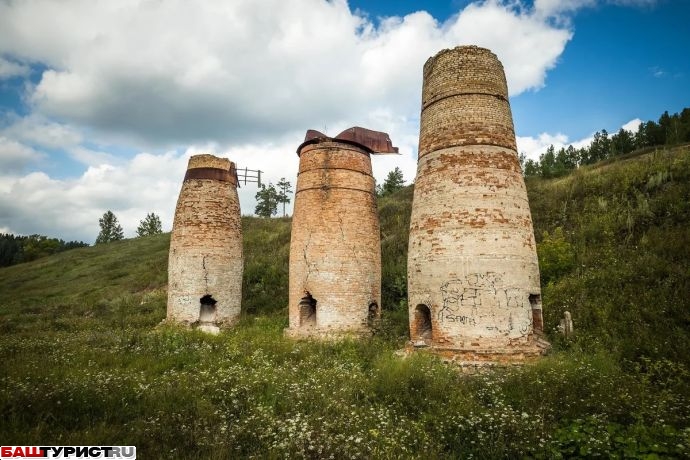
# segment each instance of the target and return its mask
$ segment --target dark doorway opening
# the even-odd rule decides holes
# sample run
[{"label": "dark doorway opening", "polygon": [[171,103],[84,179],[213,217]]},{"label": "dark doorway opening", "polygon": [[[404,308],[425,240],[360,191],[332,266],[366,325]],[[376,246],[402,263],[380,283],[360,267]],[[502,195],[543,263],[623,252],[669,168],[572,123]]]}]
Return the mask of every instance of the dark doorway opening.
[{"label": "dark doorway opening", "polygon": [[529,294],[529,300],[532,311],[533,332],[541,334],[543,332],[543,322],[542,309],[541,298],[539,294]]},{"label": "dark doorway opening", "polygon": [[368,308],[367,323],[369,327],[373,326],[380,317],[380,309],[377,303],[376,302],[371,302],[373,303],[370,303]]},{"label": "dark doorway opening", "polygon": [[199,323],[214,323],[216,319],[216,307],[217,301],[209,293],[200,298],[200,308]]},{"label": "dark doorway opening", "polygon": [[432,339],[432,328],[431,313],[429,307],[423,304],[416,305],[413,327],[413,336],[415,336],[424,339]]},{"label": "dark doorway opening", "polygon": [[300,327],[312,327],[316,326],[316,308],[317,302],[307,290],[304,297],[300,300],[299,305],[300,323]]}]

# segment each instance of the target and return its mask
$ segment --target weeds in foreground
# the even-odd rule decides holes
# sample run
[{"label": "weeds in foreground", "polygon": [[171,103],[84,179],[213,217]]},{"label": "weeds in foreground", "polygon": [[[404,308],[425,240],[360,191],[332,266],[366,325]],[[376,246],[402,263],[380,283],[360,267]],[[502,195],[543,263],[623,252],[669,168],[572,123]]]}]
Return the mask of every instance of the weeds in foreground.
[{"label": "weeds in foreground", "polygon": [[634,458],[689,456],[690,402],[686,380],[688,369],[676,363],[657,361],[626,369],[605,355],[558,354],[534,364],[468,376],[424,353],[402,358],[395,355],[396,343],[375,337],[367,341],[330,343],[294,342],[283,338],[284,319],[277,316],[247,317],[239,328],[215,336],[174,328],[90,328],[37,335],[3,335],[0,340],[3,373],[0,379],[0,409],[3,413],[2,438],[6,444],[110,444],[137,445],[141,458],[515,458],[519,457],[556,458],[623,455]]}]

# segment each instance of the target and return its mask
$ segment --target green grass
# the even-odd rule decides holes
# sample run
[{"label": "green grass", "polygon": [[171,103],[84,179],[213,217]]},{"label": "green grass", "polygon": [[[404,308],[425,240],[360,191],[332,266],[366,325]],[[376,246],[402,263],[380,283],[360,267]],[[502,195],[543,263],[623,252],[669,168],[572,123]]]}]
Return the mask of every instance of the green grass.
[{"label": "green grass", "polygon": [[[468,376],[424,353],[403,359],[395,354],[404,342],[407,328],[406,281],[407,230],[412,192],[411,186],[379,200],[382,233],[384,318],[377,335],[368,340],[333,343],[297,342],[285,339],[290,219],[243,218],[245,265],[242,320],[238,326],[215,337],[170,326],[156,327],[165,316],[168,234],[68,251],[29,263],[0,269],[0,437],[5,445],[136,445],[140,458],[222,459],[243,458],[678,458],[690,456],[689,288],[690,156],[686,148],[654,153],[580,170],[562,179],[528,181],[544,281],[544,312],[553,354],[533,364]],[[572,312],[577,335],[567,341],[554,331],[564,309]]]},{"label": "green grass", "polygon": [[[542,272],[545,324],[552,331],[566,310],[571,312],[579,332],[576,340],[568,346],[578,347],[587,352],[606,351],[624,359],[636,361],[643,357],[664,358],[690,365],[690,202],[690,146],[686,146],[671,150],[661,150],[615,163],[584,168],[564,178],[548,181],[528,181],[528,190],[534,219]],[[553,235],[559,232],[564,237],[560,240]]]}]

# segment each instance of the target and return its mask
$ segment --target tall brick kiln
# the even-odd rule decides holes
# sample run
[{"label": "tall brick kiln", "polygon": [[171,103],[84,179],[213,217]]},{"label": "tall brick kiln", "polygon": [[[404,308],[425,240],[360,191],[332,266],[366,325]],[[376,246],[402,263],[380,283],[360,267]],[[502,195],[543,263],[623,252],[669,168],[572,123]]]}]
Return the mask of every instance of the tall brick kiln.
[{"label": "tall brick kiln", "polygon": [[308,130],[304,142],[296,149],[300,159],[293,214],[289,269],[289,325],[285,335],[296,337],[332,338],[347,335],[361,335],[367,333],[372,322],[380,317],[381,280],[381,257],[379,224],[370,155],[376,153],[398,153],[387,134],[356,127],[351,128],[332,138],[313,130]]},{"label": "tall brick kiln", "polygon": [[532,223],[525,185],[520,168],[503,64],[489,50],[473,46],[462,46],[440,52],[425,63],[424,72],[418,164],[410,228],[408,262],[408,291],[411,343],[418,347],[430,347],[436,352],[465,362],[488,361],[517,361],[541,354],[548,345],[541,337],[542,324],[539,271]]},{"label": "tall brick kiln", "polygon": [[243,265],[241,216],[237,189],[238,181],[234,163],[225,158],[219,158],[212,155],[205,154],[191,156],[177,203],[169,251],[167,320],[195,326],[212,333],[218,330],[218,326],[231,325],[239,319],[240,312]]}]

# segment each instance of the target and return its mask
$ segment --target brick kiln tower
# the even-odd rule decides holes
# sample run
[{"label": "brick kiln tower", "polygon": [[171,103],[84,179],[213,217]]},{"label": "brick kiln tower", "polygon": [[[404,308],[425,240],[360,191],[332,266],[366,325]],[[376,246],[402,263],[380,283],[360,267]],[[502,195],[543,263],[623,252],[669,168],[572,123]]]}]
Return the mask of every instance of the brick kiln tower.
[{"label": "brick kiln tower", "polygon": [[541,339],[542,325],[539,272],[533,228],[525,185],[520,168],[504,70],[496,56],[488,50],[474,46],[463,46],[439,52],[425,63],[424,72],[418,164],[410,228],[408,260],[408,291],[411,343],[418,347],[430,347],[438,353],[465,362],[488,361],[517,361],[541,354],[548,344]]},{"label": "brick kiln tower", "polygon": [[225,158],[219,158],[212,155],[205,154],[191,156],[177,203],[169,251],[167,320],[200,327],[209,332],[218,332],[218,326],[234,324],[238,319],[240,312],[243,267],[241,218],[237,187],[238,181],[234,163]]},{"label": "brick kiln tower", "polygon": [[381,257],[379,223],[375,195],[375,183],[372,173],[370,154],[381,153],[398,153],[387,134],[356,127],[347,130],[332,139],[314,130],[308,130],[304,141],[296,150],[300,158],[292,223],[289,270],[289,325],[285,335],[296,337],[334,338],[345,335],[359,335],[367,333],[372,322],[380,317],[381,280]]}]

